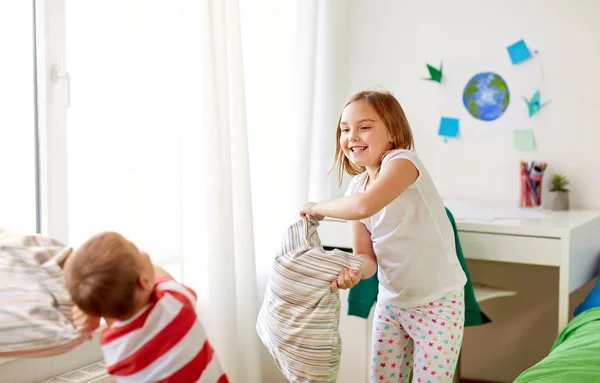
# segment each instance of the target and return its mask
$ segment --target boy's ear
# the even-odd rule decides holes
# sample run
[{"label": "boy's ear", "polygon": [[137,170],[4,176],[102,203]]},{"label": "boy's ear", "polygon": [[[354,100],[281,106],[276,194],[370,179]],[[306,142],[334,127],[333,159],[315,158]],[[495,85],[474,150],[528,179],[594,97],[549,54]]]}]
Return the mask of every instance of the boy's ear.
[{"label": "boy's ear", "polygon": [[66,265],[69,258],[73,258],[74,252],[75,251],[71,248],[66,248],[56,256],[56,262],[60,268],[64,270]]},{"label": "boy's ear", "polygon": [[146,290],[153,286],[151,286],[151,281],[145,276],[140,274],[137,279],[137,284],[141,289]]}]

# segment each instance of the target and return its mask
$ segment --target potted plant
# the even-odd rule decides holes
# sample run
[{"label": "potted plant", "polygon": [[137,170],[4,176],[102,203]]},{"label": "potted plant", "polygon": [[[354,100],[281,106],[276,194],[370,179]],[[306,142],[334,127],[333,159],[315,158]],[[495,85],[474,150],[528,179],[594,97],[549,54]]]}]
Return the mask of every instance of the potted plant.
[{"label": "potted plant", "polygon": [[569,210],[569,191],[566,186],[570,184],[566,176],[559,174],[555,174],[551,179],[549,195],[548,202],[548,206],[550,210]]}]

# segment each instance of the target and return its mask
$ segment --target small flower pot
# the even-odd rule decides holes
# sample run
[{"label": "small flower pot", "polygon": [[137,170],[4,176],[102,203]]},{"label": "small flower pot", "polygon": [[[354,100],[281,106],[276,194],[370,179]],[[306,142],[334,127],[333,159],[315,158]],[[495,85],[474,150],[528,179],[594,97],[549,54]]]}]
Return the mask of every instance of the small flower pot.
[{"label": "small flower pot", "polygon": [[562,211],[569,210],[569,191],[549,191],[548,194],[548,201],[547,201],[549,209],[555,211]]}]

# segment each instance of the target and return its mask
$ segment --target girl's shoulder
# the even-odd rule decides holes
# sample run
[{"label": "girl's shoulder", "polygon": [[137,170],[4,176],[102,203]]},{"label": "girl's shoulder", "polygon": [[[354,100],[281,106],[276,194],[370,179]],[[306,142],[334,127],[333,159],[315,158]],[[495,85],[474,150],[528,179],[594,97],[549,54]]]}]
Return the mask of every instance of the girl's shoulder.
[{"label": "girl's shoulder", "polygon": [[359,174],[353,177],[348,185],[345,195],[352,195],[362,191],[364,185],[366,180],[367,173],[366,171],[364,172]]},{"label": "girl's shoulder", "polygon": [[386,153],[382,159],[382,163],[394,158],[402,158],[406,157],[411,158],[417,158],[417,157],[416,153],[412,150],[408,149],[396,149],[390,151]]},{"label": "girl's shoulder", "polygon": [[389,152],[385,154],[382,160],[381,166],[384,166],[392,160],[398,158],[403,158],[413,162],[418,169],[420,166],[420,161],[418,157],[414,151],[406,149],[397,149]]}]

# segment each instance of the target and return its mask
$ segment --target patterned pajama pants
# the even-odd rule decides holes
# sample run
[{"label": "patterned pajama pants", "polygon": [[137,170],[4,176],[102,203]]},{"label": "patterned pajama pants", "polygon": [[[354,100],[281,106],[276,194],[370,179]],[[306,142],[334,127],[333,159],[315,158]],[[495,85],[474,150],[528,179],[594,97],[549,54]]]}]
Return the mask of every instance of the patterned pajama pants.
[{"label": "patterned pajama pants", "polygon": [[447,383],[452,382],[462,342],[464,318],[464,296],[462,290],[447,295],[427,305],[411,308],[398,308],[383,302],[377,302],[374,318],[371,375],[371,383],[410,383],[410,372],[413,371],[413,383]]}]

